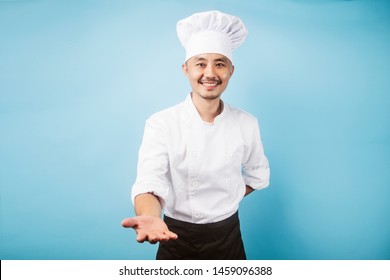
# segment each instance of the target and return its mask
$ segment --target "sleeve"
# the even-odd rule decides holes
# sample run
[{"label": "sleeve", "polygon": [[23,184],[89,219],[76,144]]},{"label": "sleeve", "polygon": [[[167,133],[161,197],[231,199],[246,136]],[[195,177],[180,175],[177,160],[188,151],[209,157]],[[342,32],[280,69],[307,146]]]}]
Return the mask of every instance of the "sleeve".
[{"label": "sleeve", "polygon": [[246,152],[244,154],[244,159],[242,167],[242,172],[245,184],[257,190],[265,188],[269,185],[270,174],[269,163],[267,157],[265,156],[263,147],[260,135],[260,131],[257,119],[254,120],[256,121],[252,122],[252,126],[248,133],[246,148]]},{"label": "sleeve", "polygon": [[131,195],[133,204],[136,196],[143,193],[152,193],[158,197],[163,208],[168,195],[170,184],[168,177],[168,171],[169,165],[168,154],[166,144],[166,133],[164,133],[162,122],[154,118],[146,121],[142,143],[140,147],[138,156],[137,177],[132,189]]}]

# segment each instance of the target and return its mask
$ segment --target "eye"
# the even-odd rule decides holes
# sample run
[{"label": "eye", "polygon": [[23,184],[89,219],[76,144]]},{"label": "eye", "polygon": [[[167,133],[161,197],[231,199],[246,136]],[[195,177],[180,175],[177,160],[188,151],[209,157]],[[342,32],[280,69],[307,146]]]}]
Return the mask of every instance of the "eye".
[{"label": "eye", "polygon": [[226,65],[223,63],[218,63],[217,62],[216,67],[221,68],[225,67]]},{"label": "eye", "polygon": [[203,63],[199,63],[197,64],[196,65],[196,66],[200,67],[204,67],[207,66]]}]

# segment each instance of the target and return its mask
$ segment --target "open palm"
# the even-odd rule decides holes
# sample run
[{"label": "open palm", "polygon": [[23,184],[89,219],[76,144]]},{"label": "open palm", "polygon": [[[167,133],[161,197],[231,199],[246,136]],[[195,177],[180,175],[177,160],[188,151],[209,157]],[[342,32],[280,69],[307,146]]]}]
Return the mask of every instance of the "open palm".
[{"label": "open palm", "polygon": [[132,228],[136,231],[137,235],[136,240],[141,243],[147,241],[153,244],[166,241],[173,239],[177,239],[179,237],[175,233],[170,231],[164,221],[160,218],[152,216],[135,216],[137,217],[127,218],[122,221],[122,226],[126,228]]}]

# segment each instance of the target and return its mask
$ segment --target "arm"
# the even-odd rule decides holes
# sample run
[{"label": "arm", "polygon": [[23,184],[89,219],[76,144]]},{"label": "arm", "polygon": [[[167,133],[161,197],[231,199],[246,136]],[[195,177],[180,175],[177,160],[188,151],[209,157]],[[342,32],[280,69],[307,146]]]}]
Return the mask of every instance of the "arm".
[{"label": "arm", "polygon": [[176,234],[170,231],[167,226],[161,218],[161,205],[157,197],[151,193],[141,194],[135,197],[135,207],[136,217],[124,219],[122,222],[122,226],[126,228],[132,228],[136,231],[137,235],[136,241],[141,242],[147,241],[153,244],[163,241],[167,241],[171,239],[177,239],[178,237]]},{"label": "arm", "polygon": [[248,122],[248,127],[246,127],[246,134],[247,136],[243,139],[247,139],[245,152],[243,159],[243,177],[247,187],[246,190],[246,195],[252,192],[250,188],[257,190],[263,189],[269,185],[270,173],[269,165],[268,160],[264,153],[262,142],[260,136],[260,132],[257,120],[249,126],[250,122]]},{"label": "arm", "polygon": [[146,194],[141,194],[135,197],[134,203],[135,205],[135,212],[137,216],[151,216],[161,218],[161,205],[157,197],[154,195],[150,193],[144,193]]},{"label": "arm", "polygon": [[169,184],[167,176],[169,160],[166,146],[167,138],[164,136],[167,130],[164,125],[164,120],[161,116],[148,119],[145,125],[144,135],[139,152],[137,172],[137,178],[135,183],[132,188],[132,199],[135,211],[135,217],[124,219],[121,226],[128,228],[133,228],[137,235],[136,240],[139,242],[147,241],[151,243],[155,243],[172,239],[176,239],[177,235],[169,230],[167,226],[161,218],[164,201],[168,193]]}]

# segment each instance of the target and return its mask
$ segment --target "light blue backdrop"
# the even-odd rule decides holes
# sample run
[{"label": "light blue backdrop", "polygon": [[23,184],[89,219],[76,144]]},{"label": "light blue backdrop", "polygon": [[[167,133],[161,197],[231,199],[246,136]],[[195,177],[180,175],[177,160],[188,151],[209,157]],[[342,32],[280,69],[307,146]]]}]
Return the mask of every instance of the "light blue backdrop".
[{"label": "light blue backdrop", "polygon": [[302,0],[254,1],[128,1],[122,0],[108,1],[43,1],[39,0],[19,1],[0,0],[0,259],[153,259],[157,246],[136,243],[134,232],[121,228],[121,219],[134,214],[130,200],[130,187],[136,176],[136,159],[146,117],[154,112],[182,101],[191,88],[180,70],[184,52],[176,36],[175,25],[178,20],[196,12],[215,9],[241,16],[250,32],[247,41],[235,53],[236,72],[224,97],[226,102],[250,112],[259,118],[263,141],[271,166],[271,184],[269,188],[251,195],[242,202],[240,213],[244,239],[249,259],[390,259],[390,23],[390,4],[386,1],[306,1]]}]

